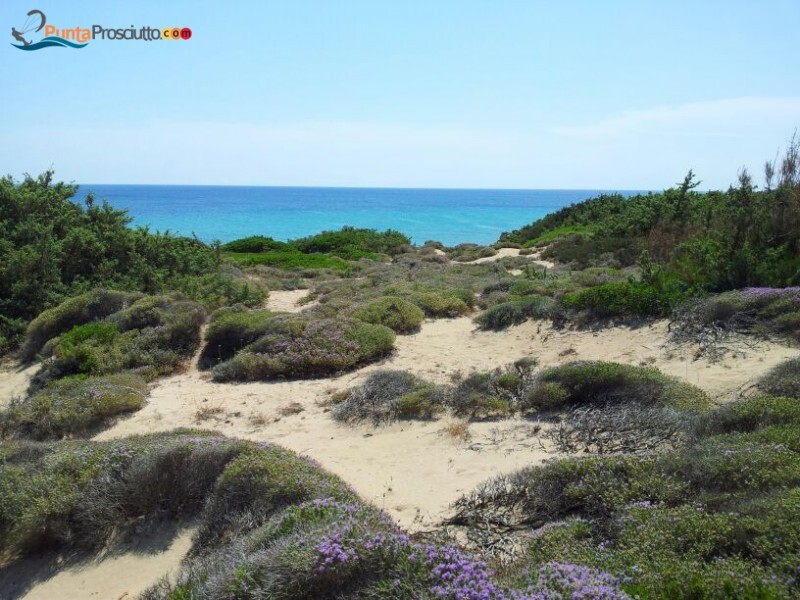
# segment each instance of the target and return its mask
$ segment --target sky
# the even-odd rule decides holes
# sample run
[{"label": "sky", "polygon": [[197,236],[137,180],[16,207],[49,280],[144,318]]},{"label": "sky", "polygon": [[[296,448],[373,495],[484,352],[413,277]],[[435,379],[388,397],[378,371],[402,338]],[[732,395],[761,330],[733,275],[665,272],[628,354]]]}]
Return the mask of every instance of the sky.
[{"label": "sky", "polygon": [[[797,25],[800,21],[798,0],[613,1],[407,0],[272,1],[140,0],[120,1],[2,0],[0,22],[6,44],[0,46],[0,172],[16,177],[55,168],[57,179],[82,183],[113,183],[486,188],[661,189],[674,185],[692,168],[705,188],[726,188],[746,166],[760,182],[764,161],[773,158],[800,124],[800,72],[797,61]],[[30,9],[42,10],[55,27],[190,27],[193,36],[187,41],[92,41],[84,48],[46,48],[25,53],[12,46],[11,27],[21,28]]]}]

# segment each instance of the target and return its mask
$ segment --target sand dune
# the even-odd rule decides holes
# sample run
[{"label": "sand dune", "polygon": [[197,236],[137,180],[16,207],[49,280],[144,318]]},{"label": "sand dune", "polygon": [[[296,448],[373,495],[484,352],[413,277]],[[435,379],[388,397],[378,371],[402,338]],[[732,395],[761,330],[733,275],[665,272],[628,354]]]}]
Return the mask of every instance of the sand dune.
[{"label": "sand dune", "polygon": [[[398,337],[394,354],[380,363],[331,379],[241,384],[213,384],[208,373],[198,372],[194,361],[188,371],[153,383],[147,406],[98,435],[97,440],[189,426],[211,428],[233,437],[273,442],[314,458],[353,485],[363,498],[386,510],[399,524],[415,532],[437,526],[453,501],[487,478],[553,457],[542,443],[537,422],[519,419],[469,424],[467,440],[449,434],[447,428],[455,423],[449,417],[431,422],[405,422],[377,428],[368,426],[346,427],[331,420],[326,403],[332,394],[360,382],[369,372],[381,368],[405,369],[435,382],[447,382],[454,373],[490,369],[529,355],[538,358],[543,367],[581,359],[615,361],[630,364],[649,364],[705,389],[719,404],[729,401],[750,387],[768,369],[800,352],[777,343],[761,343],[755,349],[743,343],[741,352],[717,363],[693,359],[695,348],[668,349],[666,320],[638,329],[619,327],[595,331],[556,330],[547,322],[529,322],[502,332],[477,332],[470,318],[426,321],[418,334]],[[30,565],[14,574],[29,579],[19,598],[130,598],[179,564],[189,546],[189,535],[184,531],[167,547],[151,553],[124,552],[54,571],[48,579]],[[35,367],[20,371],[7,368],[0,373],[0,403],[24,392]],[[277,310],[298,311],[306,290],[272,293],[267,307]]]}]

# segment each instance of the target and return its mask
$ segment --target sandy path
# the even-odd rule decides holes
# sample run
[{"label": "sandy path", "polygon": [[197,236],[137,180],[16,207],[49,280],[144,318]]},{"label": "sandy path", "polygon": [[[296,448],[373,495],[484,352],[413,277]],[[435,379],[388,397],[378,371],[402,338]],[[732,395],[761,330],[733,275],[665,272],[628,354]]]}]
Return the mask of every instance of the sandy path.
[{"label": "sandy path", "polygon": [[277,312],[298,312],[311,305],[311,303],[307,304],[301,304],[301,301],[309,295],[309,290],[305,289],[285,291],[271,291],[264,307]]},{"label": "sandy path", "polygon": [[140,536],[109,554],[73,564],[69,560],[33,558],[18,562],[6,573],[0,574],[0,597],[4,600],[53,600],[58,599],[81,600],[105,599],[118,600],[131,600],[168,573],[174,573],[190,548],[193,529],[187,528],[176,531],[168,525],[164,530]]},{"label": "sandy path", "polygon": [[[450,503],[488,477],[547,459],[530,422],[515,420],[470,425],[471,440],[463,443],[443,432],[449,421],[400,423],[381,428],[340,426],[331,419],[323,403],[332,392],[354,385],[374,368],[402,368],[434,381],[445,382],[453,372],[492,368],[526,356],[537,356],[544,367],[578,359],[600,359],[632,364],[648,364],[700,386],[722,403],[729,400],[774,365],[798,354],[798,350],[766,342],[755,352],[714,364],[704,360],[691,361],[691,352],[665,352],[666,322],[639,329],[615,328],[594,332],[556,331],[547,323],[530,322],[501,333],[474,331],[470,318],[426,322],[419,334],[398,337],[395,354],[383,362],[337,378],[319,380],[241,384],[215,384],[206,375],[192,370],[155,383],[147,407],[97,436],[102,439],[183,426],[201,426],[216,429],[229,436],[274,442],[312,457],[347,481],[365,498],[386,509],[400,524],[413,530],[432,526],[445,514]],[[212,407],[215,416],[199,422],[194,418],[199,408]],[[293,402],[303,409],[295,414],[281,414]]]},{"label": "sandy path", "polygon": [[0,408],[4,408],[13,398],[20,398],[25,396],[32,377],[39,368],[38,364],[31,365],[27,367],[21,367],[17,364],[8,363],[0,367]]},{"label": "sandy path", "polygon": [[[508,248],[500,248],[494,256],[480,258],[463,264],[479,264],[498,261],[503,258],[510,257],[516,257],[520,256],[520,249]],[[555,263],[545,260],[541,258],[541,250],[537,250],[530,254],[526,255],[522,255],[522,257],[531,260],[534,264],[551,269],[555,267]]]}]

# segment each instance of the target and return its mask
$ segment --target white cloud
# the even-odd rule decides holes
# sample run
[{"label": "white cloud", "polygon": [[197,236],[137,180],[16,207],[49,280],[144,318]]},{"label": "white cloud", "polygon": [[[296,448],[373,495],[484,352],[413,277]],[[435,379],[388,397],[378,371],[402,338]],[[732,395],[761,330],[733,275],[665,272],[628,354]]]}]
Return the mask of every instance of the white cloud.
[{"label": "white cloud", "polygon": [[742,134],[742,130],[762,126],[769,122],[800,122],[800,97],[743,97],[656,107],[625,112],[619,115],[606,118],[591,124],[553,128],[554,133],[577,138],[610,138],[635,135],[656,135],[690,137],[699,135],[726,136],[735,137]]}]

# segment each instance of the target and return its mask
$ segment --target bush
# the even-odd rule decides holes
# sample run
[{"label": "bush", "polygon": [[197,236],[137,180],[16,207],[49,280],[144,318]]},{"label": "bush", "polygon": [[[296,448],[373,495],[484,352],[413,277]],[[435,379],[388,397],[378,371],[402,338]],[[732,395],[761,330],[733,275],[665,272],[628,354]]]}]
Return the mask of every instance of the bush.
[{"label": "bush", "polygon": [[414,293],[411,297],[411,301],[422,309],[427,317],[434,318],[453,318],[470,313],[470,306],[461,298],[457,296],[452,292],[425,291]]},{"label": "bush", "polygon": [[465,243],[445,250],[448,256],[451,260],[458,262],[471,262],[478,259],[497,255],[497,250],[490,246],[482,246],[477,244]]},{"label": "bush", "polygon": [[352,267],[344,260],[338,257],[324,254],[305,254],[294,249],[288,250],[276,250],[259,253],[233,253],[225,255],[228,259],[241,266],[248,266],[263,265],[286,270],[319,269],[331,269],[341,271],[348,271]]},{"label": "bush", "polygon": [[[635,403],[644,406],[663,406],[687,412],[703,413],[711,408],[710,400],[702,390],[677,379],[664,375],[655,368],[633,366],[601,361],[576,361],[542,371],[523,402],[525,408],[531,410],[573,405],[597,405],[621,403]],[[545,388],[542,384],[551,384]]]},{"label": "bush", "polygon": [[745,433],[754,431],[761,427],[775,425],[800,425],[800,401],[796,398],[786,398],[766,396],[760,396],[752,398],[738,400],[702,416],[694,425],[695,435],[699,437],[737,432]]},{"label": "bush", "polygon": [[382,232],[372,229],[359,229],[351,227],[344,227],[338,231],[326,231],[307,237],[293,240],[289,243],[305,253],[331,253],[336,254],[343,251],[357,250],[370,253],[396,255],[406,251],[411,242],[410,238],[396,231],[388,230]]},{"label": "bush", "polygon": [[7,410],[0,414],[0,430],[4,436],[26,437],[38,440],[59,439],[66,436],[81,436],[118,415],[139,410],[144,406],[147,390],[146,383],[141,377],[131,374],[120,374],[103,377],[80,379],[66,379],[52,383],[44,389],[24,400],[12,400]]},{"label": "bush", "polygon": [[259,253],[271,250],[280,250],[287,247],[286,243],[277,241],[272,238],[258,235],[260,236],[252,236],[231,241],[221,246],[222,250],[227,252],[242,253]]},{"label": "bush", "polygon": [[582,291],[566,294],[562,301],[566,310],[586,311],[591,319],[603,319],[619,317],[630,317],[667,316],[671,311],[684,296],[679,293],[669,293],[644,283],[609,283],[596,286]]},{"label": "bush", "polygon": [[474,319],[479,329],[499,331],[524,322],[530,319],[544,319],[553,317],[556,305],[552,299],[540,296],[530,296],[520,299],[494,305]]},{"label": "bush", "polygon": [[303,317],[277,317],[268,322],[266,334],[246,347],[231,359],[216,366],[213,372],[215,381],[252,381],[286,377],[295,378],[328,376],[371,362],[387,354],[392,350],[395,337],[393,330],[381,325],[375,325],[344,317],[311,321]]},{"label": "bush", "polygon": [[354,423],[369,420],[375,425],[392,422],[398,419],[425,419],[433,417],[444,409],[444,391],[407,372],[388,370],[379,370],[370,374],[363,384],[347,391],[345,396],[333,409],[332,416],[335,420],[347,423]]},{"label": "bush", "polygon": [[138,294],[100,289],[72,298],[53,308],[43,312],[28,325],[25,339],[21,352],[22,359],[26,361],[32,361],[43,347],[46,342],[62,333],[71,329],[75,326],[102,319],[116,312],[142,296]]},{"label": "bush", "polygon": [[507,415],[519,409],[519,403],[527,386],[531,383],[533,369],[536,364],[536,360],[522,359],[512,365],[487,372],[471,373],[455,385],[449,397],[449,404],[456,416],[472,419],[484,419]]},{"label": "bush", "polygon": [[268,310],[248,310],[245,306],[239,305],[220,309],[211,315],[210,323],[205,333],[205,345],[199,359],[198,365],[199,369],[209,369],[220,362],[230,359],[240,350],[257,339],[266,332],[266,325],[276,315]]},{"label": "bush", "polygon": [[358,309],[354,313],[355,317],[368,323],[383,325],[400,334],[413,332],[419,329],[425,315],[420,308],[403,298],[387,296],[374,301]]},{"label": "bush", "polygon": [[146,296],[138,299],[127,307],[108,316],[105,320],[77,326],[48,342],[46,348],[52,355],[33,379],[31,388],[36,389],[52,380],[71,375],[103,375],[126,369],[140,369],[143,376],[150,378],[174,372],[184,360],[192,356],[200,341],[200,330],[206,315],[204,308],[197,303],[182,300],[180,296]]},{"label": "bush", "polygon": [[728,292],[686,302],[674,312],[671,330],[671,340],[681,343],[689,342],[699,344],[701,354],[707,354],[716,359],[726,354],[726,340],[733,334],[747,334],[765,338],[778,337],[794,342],[800,340],[800,288],[790,288],[750,288]]},{"label": "bush", "polygon": [[758,383],[759,388],[770,394],[777,396],[784,396],[794,398],[800,400],[800,358],[795,358],[784,362],[770,370],[767,374],[760,379]]}]

